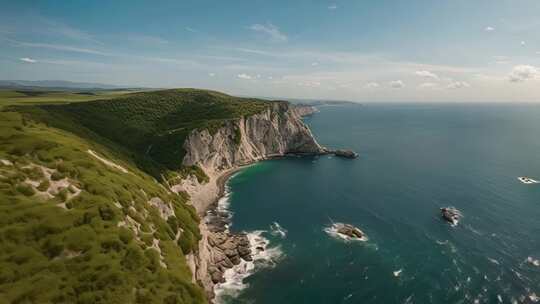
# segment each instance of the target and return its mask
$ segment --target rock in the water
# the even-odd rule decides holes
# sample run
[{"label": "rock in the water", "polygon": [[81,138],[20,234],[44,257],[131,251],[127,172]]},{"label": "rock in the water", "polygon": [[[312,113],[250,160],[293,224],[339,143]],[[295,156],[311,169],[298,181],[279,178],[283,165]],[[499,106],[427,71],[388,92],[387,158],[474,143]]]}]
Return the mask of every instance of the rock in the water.
[{"label": "rock in the water", "polygon": [[212,266],[211,265],[208,269],[209,274],[210,272],[211,279],[214,284],[223,283],[225,282],[225,279],[222,272],[219,269],[219,268]]},{"label": "rock in the water", "polygon": [[338,226],[337,232],[344,235],[349,237],[352,238],[360,239],[364,237],[364,236],[363,232],[359,229],[351,225],[347,224],[344,224],[339,227]]},{"label": "rock in the water", "polygon": [[340,157],[346,158],[350,158],[352,159],[358,157],[358,154],[351,150],[336,150],[335,152],[334,150],[334,155]]},{"label": "rock in the water", "polygon": [[441,214],[444,219],[449,222],[453,224],[453,225],[457,225],[461,216],[461,213],[456,209],[452,207],[445,207],[441,208]]}]

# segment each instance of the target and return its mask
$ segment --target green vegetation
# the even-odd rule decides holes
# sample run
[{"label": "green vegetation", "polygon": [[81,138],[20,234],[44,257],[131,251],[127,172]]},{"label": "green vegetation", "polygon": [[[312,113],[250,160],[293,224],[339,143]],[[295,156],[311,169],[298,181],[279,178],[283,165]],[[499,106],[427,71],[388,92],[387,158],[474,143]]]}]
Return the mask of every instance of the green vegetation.
[{"label": "green vegetation", "polygon": [[[188,204],[189,197],[185,193],[173,194],[154,178],[164,178],[170,182],[193,174],[200,183],[208,182],[208,176],[198,166],[182,167],[184,140],[193,129],[206,129],[213,132],[229,120],[263,111],[269,104],[261,100],[238,98],[216,92],[188,89],[125,94],[118,92],[84,94],[60,92],[33,92],[0,91],[0,303],[205,303],[206,299],[200,286],[193,284],[184,255],[196,250],[200,234],[195,209]],[[148,202],[157,197],[174,211],[174,216],[162,218],[157,208]],[[89,150],[126,169],[128,173],[106,164],[90,154]],[[234,140],[241,141],[239,129]]]},{"label": "green vegetation", "polygon": [[95,140],[116,150],[123,150],[138,167],[156,177],[168,170],[179,170],[185,153],[183,143],[190,132],[194,129],[208,129],[212,134],[228,120],[261,112],[268,107],[268,102],[261,100],[235,97],[212,91],[189,89],[177,89],[158,91],[134,93],[111,99],[88,102],[54,105],[43,105],[31,107],[25,107],[24,111],[34,119],[45,122],[50,125],[70,131],[84,137],[91,137]]},{"label": "green vegetation", "polygon": [[110,90],[103,91],[83,92],[46,91],[30,90],[10,90],[0,89],[0,107],[10,105],[32,104],[55,103],[65,103],[80,102],[110,98],[118,98],[128,93],[132,93],[132,91]]},{"label": "green vegetation", "polygon": [[[127,164],[121,163],[131,171],[127,174],[105,165],[90,155],[86,150],[108,151],[102,147],[61,130],[47,127],[41,123],[24,119],[21,114],[14,112],[0,112],[0,159],[9,160],[9,164],[0,163],[0,271],[0,298],[10,303],[40,302],[75,303],[165,303],[201,303],[205,301],[201,288],[191,283],[191,277],[183,256],[194,249],[200,237],[197,226],[198,219],[193,208],[186,204],[187,196],[168,193],[148,175]],[[55,180],[70,179],[71,187],[61,189],[53,198],[40,197],[28,180],[36,181],[38,191],[46,190]],[[176,216],[166,221],[160,217],[156,209],[146,202],[152,197],[158,197],[173,207]],[[82,189],[79,195],[72,197],[64,210],[57,205],[76,192],[75,186]],[[129,213],[133,220],[142,226],[146,233],[126,225]],[[144,240],[159,240],[161,255]],[[185,230],[177,242],[170,222],[174,222],[174,227]],[[49,180],[37,167],[54,171]]]}]

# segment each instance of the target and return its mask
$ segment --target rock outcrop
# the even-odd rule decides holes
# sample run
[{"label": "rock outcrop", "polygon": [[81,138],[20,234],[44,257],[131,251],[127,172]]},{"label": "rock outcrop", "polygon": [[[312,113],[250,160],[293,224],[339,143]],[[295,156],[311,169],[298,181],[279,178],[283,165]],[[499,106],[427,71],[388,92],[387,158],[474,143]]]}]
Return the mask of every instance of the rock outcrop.
[{"label": "rock outcrop", "polygon": [[[191,131],[183,146],[186,152],[183,162],[184,166],[199,166],[209,178],[207,183],[200,183],[194,176],[190,176],[170,188],[175,192],[184,191],[188,193],[194,206],[199,214],[204,216],[209,208],[222,194],[226,179],[241,166],[274,157],[278,157],[290,154],[315,155],[328,153],[327,149],[319,145],[308,128],[301,119],[302,115],[312,114],[315,109],[300,108],[291,105],[287,102],[271,102],[268,108],[261,113],[228,121],[221,127],[213,132],[207,129]],[[212,222],[202,221],[200,228],[202,239],[199,244],[199,251],[194,255],[188,255],[187,259],[195,280],[204,286],[210,298],[213,298],[213,284],[223,282],[223,272],[244,260],[249,261],[251,257],[249,240],[242,234],[232,234],[227,231],[225,219],[214,216]]]},{"label": "rock outcrop", "polygon": [[272,102],[268,109],[261,113],[228,122],[214,133],[206,129],[193,131],[184,143],[186,154],[183,160],[183,166],[197,165],[207,172],[220,172],[241,165],[275,156],[281,156],[289,153],[320,154],[327,151],[316,142],[309,129],[302,121],[297,109],[286,102]]},{"label": "rock outcrop", "polygon": [[318,110],[316,107],[308,105],[299,104],[294,106],[294,110],[296,113],[298,115],[302,117],[305,116],[309,116],[319,111]]},{"label": "rock outcrop", "polygon": [[348,158],[352,159],[358,157],[358,154],[355,152],[351,150],[335,150],[334,153],[335,156],[339,157]]},{"label": "rock outcrop", "polygon": [[363,232],[359,229],[349,224],[344,224],[338,227],[337,228],[337,232],[348,237],[355,239],[360,239],[364,237],[364,236]]}]

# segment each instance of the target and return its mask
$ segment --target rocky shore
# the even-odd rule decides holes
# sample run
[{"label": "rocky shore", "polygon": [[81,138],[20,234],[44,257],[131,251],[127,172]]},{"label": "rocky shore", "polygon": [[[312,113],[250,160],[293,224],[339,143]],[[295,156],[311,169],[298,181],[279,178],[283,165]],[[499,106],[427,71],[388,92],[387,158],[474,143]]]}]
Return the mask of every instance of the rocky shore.
[{"label": "rocky shore", "polygon": [[215,286],[225,282],[227,271],[244,262],[250,262],[253,258],[254,250],[261,253],[265,248],[252,243],[245,233],[236,234],[229,232],[230,217],[228,213],[219,210],[218,201],[224,195],[226,182],[233,174],[245,166],[266,159],[285,156],[290,154],[307,155],[329,154],[329,150],[319,145],[308,128],[301,119],[302,115],[311,115],[316,109],[312,107],[295,107],[286,102],[273,102],[267,111],[248,117],[229,122],[214,133],[204,130],[196,130],[191,133],[184,144],[186,154],[183,160],[184,166],[197,166],[203,170],[208,177],[208,181],[202,183],[193,175],[187,177],[177,184],[171,186],[171,190],[177,192],[183,191],[189,194],[193,205],[202,219],[199,228],[202,236],[197,252],[187,255],[186,259],[193,274],[193,279],[204,287],[210,300],[215,297]]}]

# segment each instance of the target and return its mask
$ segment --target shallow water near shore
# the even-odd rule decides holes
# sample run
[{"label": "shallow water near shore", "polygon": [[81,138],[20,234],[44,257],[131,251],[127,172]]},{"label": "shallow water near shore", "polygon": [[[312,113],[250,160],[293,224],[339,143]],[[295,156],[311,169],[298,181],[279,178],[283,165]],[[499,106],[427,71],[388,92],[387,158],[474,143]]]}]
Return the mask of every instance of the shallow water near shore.
[{"label": "shallow water near shore", "polygon": [[[351,148],[361,154],[356,161],[328,156],[283,159],[266,161],[244,169],[229,181],[230,192],[228,209],[233,212],[232,232],[270,230],[275,221],[286,233],[266,233],[270,248],[278,245],[283,255],[275,266],[263,268],[244,279],[245,287],[237,296],[226,299],[227,303],[533,303],[540,291],[540,186],[520,183],[518,175],[540,179],[540,107],[532,105],[437,105],[421,104],[399,105],[369,105],[362,106],[320,107],[320,112],[305,120],[320,143],[333,148]],[[366,233],[369,239],[365,242],[345,242],[324,231],[333,221],[353,224]],[[457,227],[453,227],[440,218],[439,207],[454,206],[464,214]]]}]

